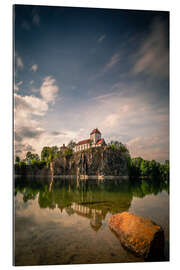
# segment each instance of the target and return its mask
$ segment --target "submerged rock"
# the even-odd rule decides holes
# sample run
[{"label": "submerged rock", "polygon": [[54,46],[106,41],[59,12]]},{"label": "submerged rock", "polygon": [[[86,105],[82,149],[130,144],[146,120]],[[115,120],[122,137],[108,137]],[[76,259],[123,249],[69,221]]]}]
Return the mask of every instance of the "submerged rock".
[{"label": "submerged rock", "polygon": [[110,217],[109,222],[109,227],[113,230],[120,240],[122,245],[137,255],[149,260],[154,260],[163,258],[164,248],[164,232],[161,227],[152,221],[146,218],[138,216],[128,212],[124,212],[119,214],[116,214]]}]

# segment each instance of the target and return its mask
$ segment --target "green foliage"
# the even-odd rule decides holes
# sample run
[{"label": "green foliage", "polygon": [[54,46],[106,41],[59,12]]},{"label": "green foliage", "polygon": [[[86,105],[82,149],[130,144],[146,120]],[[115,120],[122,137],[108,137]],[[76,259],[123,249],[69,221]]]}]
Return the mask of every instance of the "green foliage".
[{"label": "green foliage", "polygon": [[118,141],[110,141],[112,142],[108,143],[108,147],[114,150],[114,149],[118,149],[119,150],[123,153],[125,153],[129,154],[129,150],[127,149],[126,145],[125,145]]},{"label": "green foliage", "polygon": [[20,161],[20,157],[18,156],[16,156],[15,161],[17,163],[21,162]]},{"label": "green foliage", "polygon": [[26,153],[26,157],[25,160],[28,165],[32,164],[36,161],[39,161],[40,160],[38,154],[34,154],[29,151],[29,152]]},{"label": "green foliage", "polygon": [[67,147],[71,149],[73,149],[75,147],[76,143],[76,142],[72,140],[68,143]]},{"label": "green foliage", "polygon": [[52,162],[57,156],[58,158],[59,153],[58,148],[57,146],[48,147],[47,146],[43,147],[43,148],[41,152],[41,160],[45,162],[46,162],[47,167],[49,166],[50,162]]},{"label": "green foliage", "polygon": [[71,148],[67,148],[64,152],[64,156],[67,157],[71,157],[73,153],[73,150]]},{"label": "green foliage", "polygon": [[45,161],[46,163],[48,161],[50,156],[51,156],[51,148],[46,146],[44,147],[43,148],[41,152],[41,160]]},{"label": "green foliage", "polygon": [[130,162],[129,160],[130,168],[130,176],[136,178],[140,177],[143,178],[148,178],[155,179],[160,178],[163,180],[169,180],[169,162],[167,161],[163,164],[161,164],[158,162],[154,160],[150,161],[146,160],[144,160],[140,157],[136,157],[138,158],[132,158]]}]

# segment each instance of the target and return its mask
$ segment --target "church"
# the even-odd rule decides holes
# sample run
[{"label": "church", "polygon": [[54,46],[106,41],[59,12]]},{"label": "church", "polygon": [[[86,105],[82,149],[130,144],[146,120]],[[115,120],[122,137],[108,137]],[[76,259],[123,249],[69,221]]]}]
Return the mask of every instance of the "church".
[{"label": "church", "polygon": [[101,133],[96,127],[95,130],[94,128],[90,134],[90,138],[85,140],[80,141],[75,145],[74,150],[76,152],[81,151],[94,147],[99,147],[105,145],[106,145],[105,141],[102,137],[101,139]]}]

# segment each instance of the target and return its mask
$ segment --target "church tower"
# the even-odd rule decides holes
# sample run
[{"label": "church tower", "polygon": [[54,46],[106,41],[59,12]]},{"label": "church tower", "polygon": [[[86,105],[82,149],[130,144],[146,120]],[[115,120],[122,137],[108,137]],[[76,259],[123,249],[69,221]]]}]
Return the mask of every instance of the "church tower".
[{"label": "church tower", "polygon": [[101,139],[101,132],[96,128],[95,130],[94,128],[90,134],[90,138],[95,145],[97,141]]}]

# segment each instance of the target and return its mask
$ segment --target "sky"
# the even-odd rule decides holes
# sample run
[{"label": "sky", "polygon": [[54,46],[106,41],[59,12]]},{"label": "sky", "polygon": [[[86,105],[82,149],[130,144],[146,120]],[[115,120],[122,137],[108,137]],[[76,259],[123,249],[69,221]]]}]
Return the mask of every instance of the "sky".
[{"label": "sky", "polygon": [[113,140],[118,140],[127,145],[132,157],[141,157],[148,160],[154,159],[161,162],[169,158],[169,12],[110,9],[86,8],[57,7],[25,5],[14,5],[14,12],[14,136],[15,154],[23,158],[28,150],[39,154],[44,146],[50,146],[68,144],[70,140],[78,141],[89,138],[91,130],[97,127],[101,132],[103,137],[107,143]]}]

